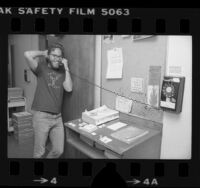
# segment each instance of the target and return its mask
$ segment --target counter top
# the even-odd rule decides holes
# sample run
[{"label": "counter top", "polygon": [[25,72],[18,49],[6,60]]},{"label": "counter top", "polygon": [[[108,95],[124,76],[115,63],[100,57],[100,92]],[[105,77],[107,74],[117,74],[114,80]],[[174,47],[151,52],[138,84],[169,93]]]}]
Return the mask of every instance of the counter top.
[{"label": "counter top", "polygon": [[[145,141],[155,136],[156,135],[161,133],[161,131],[138,125],[128,122],[124,120],[118,120],[120,119],[115,120],[105,123],[105,126],[101,128],[98,127],[96,130],[90,133],[86,131],[81,128],[80,124],[83,123],[82,119],[78,119],[63,123],[66,127],[74,131],[79,134],[80,134],[80,137],[84,137],[90,141],[94,147],[99,147],[103,150],[110,150],[120,155],[123,155],[123,153]],[[149,131],[148,132],[148,133],[136,139],[130,143],[127,143],[113,137],[110,135],[113,133],[128,127],[135,127]],[[108,128],[107,127],[112,124],[116,123],[119,122],[128,124],[126,126],[114,131]],[[105,136],[113,140],[111,142],[105,143],[99,139],[101,137]]]}]

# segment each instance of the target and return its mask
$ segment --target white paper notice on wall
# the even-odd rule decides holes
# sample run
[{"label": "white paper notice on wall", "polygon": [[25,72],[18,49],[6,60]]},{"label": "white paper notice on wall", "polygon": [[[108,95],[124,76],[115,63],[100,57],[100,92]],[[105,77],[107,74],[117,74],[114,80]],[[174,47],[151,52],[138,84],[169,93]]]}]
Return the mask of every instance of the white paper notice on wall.
[{"label": "white paper notice on wall", "polygon": [[133,101],[124,97],[118,96],[116,98],[116,104],[115,109],[121,112],[126,113],[130,113],[132,106]]},{"label": "white paper notice on wall", "polygon": [[159,86],[157,85],[148,85],[147,92],[147,104],[154,107],[158,107],[159,105]]},{"label": "white paper notice on wall", "polygon": [[122,78],[123,63],[123,59],[122,48],[113,48],[115,49],[108,50],[107,53],[107,62],[108,60],[107,71],[106,78],[109,79],[117,79]]},{"label": "white paper notice on wall", "polygon": [[168,69],[168,75],[173,76],[182,76],[182,67],[180,66],[169,66]]},{"label": "white paper notice on wall", "polygon": [[132,77],[131,80],[131,90],[132,92],[143,93],[143,78]]}]

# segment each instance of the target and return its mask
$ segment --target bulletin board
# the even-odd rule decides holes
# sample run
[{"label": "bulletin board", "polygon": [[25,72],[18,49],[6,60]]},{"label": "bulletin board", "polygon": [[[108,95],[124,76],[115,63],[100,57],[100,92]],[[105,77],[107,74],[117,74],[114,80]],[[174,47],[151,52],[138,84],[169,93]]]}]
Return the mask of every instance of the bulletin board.
[{"label": "bulletin board", "polygon": [[[145,104],[147,103],[147,86],[149,82],[149,70],[150,66],[160,66],[161,70],[161,76],[159,88],[161,91],[162,81],[165,71],[166,56],[167,42],[167,36],[155,36],[146,38],[139,40],[133,40],[133,36],[123,38],[121,35],[114,35],[111,42],[106,41],[102,35],[102,53],[101,82],[101,86],[105,89],[101,89],[101,104],[104,104],[111,108],[115,109],[115,100],[117,95],[114,93],[118,93],[129,98],[133,99],[133,103],[132,108],[130,113],[139,116],[158,122],[162,122],[163,111],[155,108],[152,108]],[[123,58],[123,64],[122,79],[106,79],[107,67],[108,66],[107,51],[114,48],[122,48]],[[134,77],[143,78],[143,93],[131,92],[131,78]]]}]

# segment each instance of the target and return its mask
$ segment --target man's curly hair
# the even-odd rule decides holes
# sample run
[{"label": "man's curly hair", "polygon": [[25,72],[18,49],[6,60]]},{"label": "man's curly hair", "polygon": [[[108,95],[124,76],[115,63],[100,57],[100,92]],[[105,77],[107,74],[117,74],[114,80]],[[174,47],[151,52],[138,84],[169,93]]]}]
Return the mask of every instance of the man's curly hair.
[{"label": "man's curly hair", "polygon": [[53,51],[58,48],[59,50],[60,48],[63,58],[64,56],[64,47],[59,43],[54,43],[48,47],[48,55]]}]

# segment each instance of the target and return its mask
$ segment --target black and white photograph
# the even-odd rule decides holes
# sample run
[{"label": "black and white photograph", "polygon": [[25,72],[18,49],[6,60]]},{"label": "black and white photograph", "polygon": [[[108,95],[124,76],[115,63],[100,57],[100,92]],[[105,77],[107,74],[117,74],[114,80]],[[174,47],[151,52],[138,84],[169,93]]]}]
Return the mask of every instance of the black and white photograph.
[{"label": "black and white photograph", "polygon": [[186,35],[140,35],[116,35],[91,35],[25,34],[8,34],[8,71],[7,140],[7,158],[80,159],[186,159],[191,159],[192,135],[192,36]]}]

